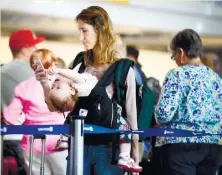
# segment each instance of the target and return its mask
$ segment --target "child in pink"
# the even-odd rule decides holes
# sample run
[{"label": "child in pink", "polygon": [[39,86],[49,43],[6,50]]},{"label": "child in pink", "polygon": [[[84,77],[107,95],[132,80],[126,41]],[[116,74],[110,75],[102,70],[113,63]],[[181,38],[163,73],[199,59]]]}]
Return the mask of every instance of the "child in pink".
[{"label": "child in pink", "polygon": [[[22,113],[25,117],[24,125],[42,125],[63,124],[65,120],[63,113],[54,112],[50,112],[45,102],[44,94],[43,89],[39,81],[36,80],[36,77],[33,77],[18,84],[15,89],[15,96],[10,104],[3,112],[4,120],[9,124],[16,124]],[[45,152],[45,174],[62,175],[66,175],[66,158],[68,154],[67,150],[60,151],[54,149],[60,136],[58,135],[46,135]],[[56,61],[57,57],[50,51],[46,49],[40,49],[35,51],[32,55],[30,61],[30,63],[32,66],[34,57],[38,57],[42,63],[45,68],[53,67]],[[42,151],[41,140],[34,140],[34,146],[32,174],[35,175],[40,175],[40,167],[41,157],[40,155]],[[24,151],[23,154],[25,160],[25,164],[28,171],[29,163],[29,135],[24,135],[21,141],[21,146]]]}]

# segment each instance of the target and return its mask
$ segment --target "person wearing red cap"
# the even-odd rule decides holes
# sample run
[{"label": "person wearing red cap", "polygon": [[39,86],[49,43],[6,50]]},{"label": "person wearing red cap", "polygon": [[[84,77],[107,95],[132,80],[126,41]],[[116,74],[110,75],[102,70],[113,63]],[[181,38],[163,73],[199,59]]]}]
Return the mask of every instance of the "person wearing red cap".
[{"label": "person wearing red cap", "polygon": [[1,108],[7,107],[14,95],[14,89],[18,83],[31,77],[35,74],[34,73],[29,64],[30,57],[32,53],[36,50],[36,46],[35,45],[45,40],[45,38],[43,37],[36,37],[34,33],[32,31],[28,30],[20,30],[13,33],[12,34],[9,39],[9,46],[13,56],[13,60],[7,64],[3,66],[1,70],[2,80],[1,88],[2,90],[1,95],[2,93],[1,100]]},{"label": "person wearing red cap", "polygon": [[[35,45],[45,40],[45,37],[38,37],[30,30],[19,30],[13,33],[12,33],[9,39],[9,46],[13,56],[13,60],[6,64],[1,67],[1,111],[3,111],[11,102],[14,97],[14,91],[16,86],[21,82],[30,78],[34,76],[34,72],[31,67],[29,63],[30,57],[33,52],[37,49]],[[9,136],[4,137],[3,149],[7,149],[15,153],[18,158],[19,168],[20,172],[18,173],[24,175],[24,169],[22,153],[20,146],[20,141],[21,137],[16,136]],[[22,119],[23,114],[21,114],[21,118],[17,121],[17,125],[22,123],[21,119]]]}]

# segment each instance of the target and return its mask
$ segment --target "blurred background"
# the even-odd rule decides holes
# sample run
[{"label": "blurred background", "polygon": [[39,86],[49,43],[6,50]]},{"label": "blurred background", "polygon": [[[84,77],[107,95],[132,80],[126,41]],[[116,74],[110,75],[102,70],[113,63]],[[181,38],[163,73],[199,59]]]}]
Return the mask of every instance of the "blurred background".
[{"label": "blurred background", "polygon": [[[162,83],[167,72],[176,66],[174,62],[170,59],[171,55],[167,50],[170,40],[177,32],[186,28],[191,28],[199,33],[203,42],[205,52],[211,52],[217,54],[222,63],[222,2],[218,1],[198,2],[179,2],[175,1],[167,2],[153,2],[138,0],[105,0],[101,1],[91,0],[55,0],[51,1],[43,0],[17,2],[17,1],[5,0],[1,2],[1,38],[0,43],[1,53],[1,64],[9,62],[12,58],[8,45],[8,40],[11,33],[19,29],[32,29],[36,34],[45,36],[47,40],[38,46],[38,48],[46,48],[51,50],[58,56],[65,60],[67,66],[74,59],[78,52],[84,49],[79,40],[77,27],[74,20],[76,16],[82,9],[92,5],[97,5],[105,8],[109,14],[113,23],[115,32],[122,36],[124,42],[138,47],[140,52],[139,57],[139,61],[147,77],[154,77]],[[219,74],[222,75],[222,69]]]}]

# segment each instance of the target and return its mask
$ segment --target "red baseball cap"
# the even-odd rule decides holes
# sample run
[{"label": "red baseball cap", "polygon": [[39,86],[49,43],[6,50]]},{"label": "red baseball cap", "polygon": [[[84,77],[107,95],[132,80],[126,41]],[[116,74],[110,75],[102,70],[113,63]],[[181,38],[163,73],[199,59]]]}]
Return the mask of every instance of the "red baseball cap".
[{"label": "red baseball cap", "polygon": [[30,47],[35,45],[45,40],[45,37],[36,37],[36,35],[30,30],[20,30],[15,32],[10,36],[9,43],[9,47],[12,49],[21,49],[25,47]]}]

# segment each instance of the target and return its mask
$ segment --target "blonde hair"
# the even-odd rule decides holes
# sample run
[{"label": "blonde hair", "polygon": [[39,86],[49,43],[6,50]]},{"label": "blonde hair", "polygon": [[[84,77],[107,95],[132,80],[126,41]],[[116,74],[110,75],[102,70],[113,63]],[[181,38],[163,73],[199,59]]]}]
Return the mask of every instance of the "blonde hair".
[{"label": "blonde hair", "polygon": [[115,45],[116,41],[116,37],[113,31],[112,24],[109,16],[107,12],[102,8],[98,6],[91,6],[86,9],[84,9],[77,15],[76,20],[77,22],[80,21],[93,26],[97,33],[97,41],[93,49],[91,50],[86,51],[85,58],[84,56],[85,63],[86,65],[95,63],[98,64],[111,64],[119,59],[118,58],[116,51]]},{"label": "blonde hair", "polygon": [[120,36],[117,35],[116,50],[118,57],[118,58],[122,59],[120,58],[126,58],[127,56],[127,52],[125,43],[123,41]]},{"label": "blonde hair", "polygon": [[60,112],[64,112],[68,110],[64,110],[67,109],[69,110],[67,111],[71,110],[73,109],[78,99],[78,97],[77,93],[74,95],[70,94],[70,96],[68,97],[63,98],[62,102],[59,105],[56,101],[58,100],[56,100],[50,96],[50,100],[53,106],[56,110]]},{"label": "blonde hair", "polygon": [[[30,64],[32,68],[35,69],[32,66],[34,63],[34,58],[37,57],[39,58],[42,63],[44,68],[47,69],[52,66],[52,65],[56,63],[57,59],[56,55],[51,51],[47,49],[39,49],[35,51],[34,51],[31,56],[30,59]],[[49,56],[52,59],[48,59]]]}]

